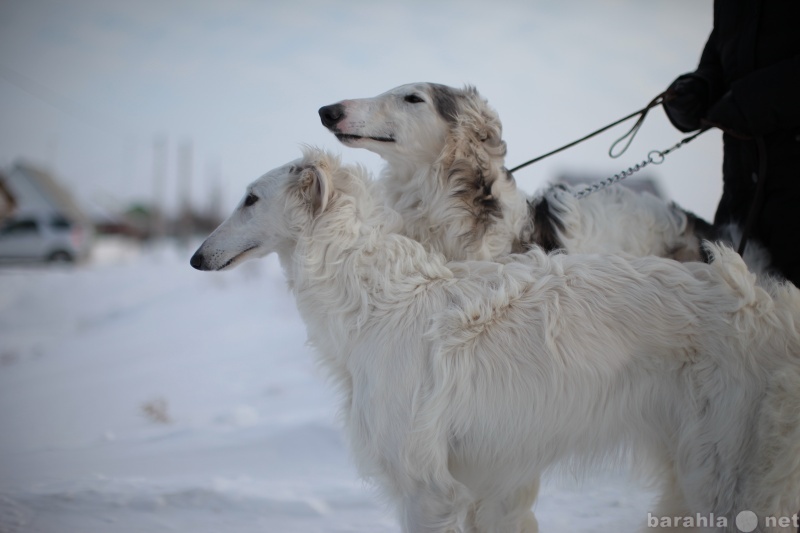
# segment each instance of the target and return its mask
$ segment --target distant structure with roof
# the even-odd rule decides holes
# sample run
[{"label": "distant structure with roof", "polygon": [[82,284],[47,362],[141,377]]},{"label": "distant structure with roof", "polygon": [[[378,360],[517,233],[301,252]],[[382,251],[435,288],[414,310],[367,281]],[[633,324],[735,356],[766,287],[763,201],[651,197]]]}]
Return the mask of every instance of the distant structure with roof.
[{"label": "distant structure with roof", "polygon": [[[9,169],[0,173],[0,189],[4,190],[8,196],[12,206],[6,214],[10,215],[12,211],[15,216],[32,213],[60,215],[72,221],[87,224],[90,220],[67,189],[57,182],[51,174],[42,169],[24,161],[18,161]],[[0,213],[4,213],[3,208],[3,201],[0,197]],[[0,190],[0,196],[4,195]]]},{"label": "distant structure with roof", "polygon": [[2,174],[0,174],[0,222],[9,217],[16,211],[16,201],[3,178]]}]

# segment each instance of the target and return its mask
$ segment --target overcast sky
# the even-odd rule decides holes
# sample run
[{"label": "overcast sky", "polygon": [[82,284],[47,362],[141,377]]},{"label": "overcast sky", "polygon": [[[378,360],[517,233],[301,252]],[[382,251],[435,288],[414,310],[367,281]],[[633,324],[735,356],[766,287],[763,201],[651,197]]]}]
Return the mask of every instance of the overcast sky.
[{"label": "overcast sky", "polygon": [[[342,147],[319,123],[317,108],[341,99],[373,96],[405,82],[432,81],[455,86],[474,84],[500,114],[508,147],[507,166],[512,166],[575,138],[643,106],[678,75],[694,68],[712,24],[712,0],[461,1],[455,0],[350,1],[144,0],[0,0],[0,165],[7,166],[20,158],[48,167],[85,202],[111,207],[154,197],[154,146],[160,138],[168,150],[166,205],[175,205],[178,187],[176,163],[180,147],[191,142],[193,158],[193,197],[202,207],[218,181],[226,211],[237,202],[247,184],[266,171],[298,156],[301,142],[339,150],[347,161],[360,161],[377,171],[382,164],[375,155]],[[654,111],[630,150],[619,160],[609,160],[605,151],[622,129],[517,173],[519,185],[532,193],[558,172],[571,171],[604,177],[643,159],[651,149],[668,147],[682,138],[659,110]],[[655,171],[671,198],[710,219],[721,191],[721,139],[711,132],[671,156]]]}]

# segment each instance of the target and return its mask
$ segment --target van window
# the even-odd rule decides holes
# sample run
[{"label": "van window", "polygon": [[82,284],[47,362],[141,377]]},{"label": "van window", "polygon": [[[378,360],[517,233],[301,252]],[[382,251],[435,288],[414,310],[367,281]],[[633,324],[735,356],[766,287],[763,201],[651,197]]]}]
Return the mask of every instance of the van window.
[{"label": "van window", "polygon": [[70,222],[64,217],[59,215],[55,215],[50,222],[50,227],[57,229],[69,229],[71,226]]},{"label": "van window", "polygon": [[20,220],[8,221],[0,230],[0,235],[7,236],[12,236],[32,234],[39,232],[37,222],[33,219],[22,219]]}]

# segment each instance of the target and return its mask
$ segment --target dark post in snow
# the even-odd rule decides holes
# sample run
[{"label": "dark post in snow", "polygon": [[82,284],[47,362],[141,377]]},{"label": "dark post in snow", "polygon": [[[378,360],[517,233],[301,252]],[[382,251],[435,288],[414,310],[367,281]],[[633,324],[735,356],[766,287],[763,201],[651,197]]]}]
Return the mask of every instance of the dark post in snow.
[{"label": "dark post in snow", "polygon": [[192,145],[191,141],[185,141],[179,148],[178,160],[179,200],[178,229],[177,234],[180,245],[187,245],[193,230],[193,216],[191,198],[192,164]]},{"label": "dark post in snow", "polygon": [[156,241],[161,240],[164,236],[165,231],[164,222],[164,203],[167,163],[167,139],[164,137],[157,137],[154,142],[153,149],[153,189],[152,212],[150,218],[150,224],[149,233],[151,238]]}]

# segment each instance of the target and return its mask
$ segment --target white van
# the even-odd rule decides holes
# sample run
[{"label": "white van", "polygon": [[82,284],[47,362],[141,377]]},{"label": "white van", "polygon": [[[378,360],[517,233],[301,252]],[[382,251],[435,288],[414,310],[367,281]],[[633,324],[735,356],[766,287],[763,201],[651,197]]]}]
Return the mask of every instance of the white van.
[{"label": "white van", "polygon": [[30,212],[17,214],[4,220],[0,226],[0,262],[28,262],[32,261],[63,262],[77,262],[86,259],[90,250],[92,237],[92,228],[88,224],[75,221],[56,213],[35,213]]}]

